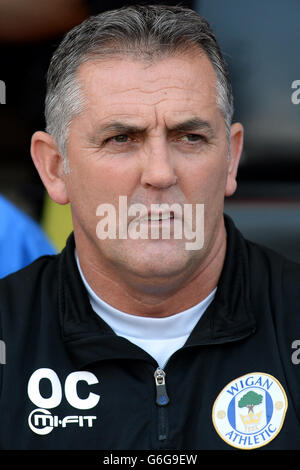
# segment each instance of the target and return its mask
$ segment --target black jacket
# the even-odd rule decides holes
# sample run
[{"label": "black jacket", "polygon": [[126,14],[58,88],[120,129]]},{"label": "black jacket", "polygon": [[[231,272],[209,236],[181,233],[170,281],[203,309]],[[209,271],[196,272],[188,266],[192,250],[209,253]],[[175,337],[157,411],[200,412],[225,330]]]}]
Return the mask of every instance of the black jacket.
[{"label": "black jacket", "polygon": [[[74,236],[70,236],[66,247],[60,255],[42,257],[26,268],[0,281],[0,339],[5,342],[5,364],[0,365],[0,449],[104,449],[108,450],[171,449],[232,449],[236,447],[279,449],[300,449],[300,366],[294,341],[300,338],[300,266],[287,260],[267,249],[245,240],[226,216],[228,242],[225,262],[215,298],[192,332],[184,347],[173,354],[165,367],[165,385],[153,376],[159,365],[150,355],[124,338],[118,336],[92,310],[74,258]],[[215,402],[222,391],[225,403]],[[282,395],[274,395],[275,387],[283,389]],[[288,405],[284,420],[285,406],[284,395]]]}]

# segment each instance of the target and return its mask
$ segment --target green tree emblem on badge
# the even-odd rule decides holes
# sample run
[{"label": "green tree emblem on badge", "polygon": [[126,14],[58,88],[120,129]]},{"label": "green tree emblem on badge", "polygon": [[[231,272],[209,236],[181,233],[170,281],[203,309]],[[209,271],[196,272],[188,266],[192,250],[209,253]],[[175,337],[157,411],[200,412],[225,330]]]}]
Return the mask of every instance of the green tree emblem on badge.
[{"label": "green tree emblem on badge", "polygon": [[262,400],[263,400],[263,396],[255,392],[251,391],[249,391],[249,392],[242,396],[242,397],[238,402],[238,407],[240,408],[247,407],[248,409],[248,415],[250,412],[250,410],[253,414],[253,410],[254,406],[261,404]]}]

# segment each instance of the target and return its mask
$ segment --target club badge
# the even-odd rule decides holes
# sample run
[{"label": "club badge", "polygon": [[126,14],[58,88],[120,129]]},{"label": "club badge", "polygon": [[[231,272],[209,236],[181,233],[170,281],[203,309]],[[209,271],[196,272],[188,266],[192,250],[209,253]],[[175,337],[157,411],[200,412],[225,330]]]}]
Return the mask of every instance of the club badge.
[{"label": "club badge", "polygon": [[212,418],[214,426],[218,434],[225,442],[234,447],[241,449],[252,449],[264,446],[276,437],[282,428],[288,404],[286,395],[283,388],[276,378],[266,373],[254,372],[237,378],[228,384],[219,394],[214,404],[212,412]]}]

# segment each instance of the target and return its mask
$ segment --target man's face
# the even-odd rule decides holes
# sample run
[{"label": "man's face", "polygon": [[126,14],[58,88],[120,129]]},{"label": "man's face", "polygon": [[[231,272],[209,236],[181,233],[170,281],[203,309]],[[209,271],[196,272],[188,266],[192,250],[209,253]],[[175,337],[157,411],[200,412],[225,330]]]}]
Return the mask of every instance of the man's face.
[{"label": "man's face", "polygon": [[[200,53],[183,56],[165,57],[152,63],[119,58],[84,63],[79,70],[79,79],[82,84],[86,105],[84,111],[73,120],[70,127],[67,153],[71,172],[64,177],[72,211],[76,241],[94,265],[103,270],[114,268],[121,275],[133,276],[145,279],[169,279],[173,276],[180,278],[195,272],[211,253],[222,228],[224,195],[230,193],[228,178],[228,146],[224,119],[216,103],[216,81],[214,69],[205,55]],[[150,236],[146,239],[120,238],[100,240],[95,232],[100,218],[96,215],[97,207],[102,204],[112,204],[116,210],[118,229],[119,205],[119,196],[126,196],[128,206],[139,202],[150,210],[152,204],[168,204],[179,203],[183,209],[185,204],[204,204],[204,246],[199,250],[186,250],[186,238],[154,239]],[[162,225],[165,221],[148,220],[148,227]],[[128,217],[128,224],[135,217]]]}]

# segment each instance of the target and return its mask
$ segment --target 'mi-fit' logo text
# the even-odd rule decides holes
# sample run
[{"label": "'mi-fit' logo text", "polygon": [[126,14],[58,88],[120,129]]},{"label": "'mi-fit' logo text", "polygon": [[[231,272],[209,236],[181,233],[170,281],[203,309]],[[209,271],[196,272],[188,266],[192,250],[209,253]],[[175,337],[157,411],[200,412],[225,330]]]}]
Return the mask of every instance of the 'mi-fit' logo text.
[{"label": "'mi-fit' logo text", "polygon": [[287,407],[287,397],[280,383],[275,378],[268,374],[255,372],[245,375],[234,380],[227,385],[221,392],[214,403],[212,417],[215,428],[220,437],[231,446],[242,449],[251,449],[260,447],[265,445],[273,439],[281,430],[284,420]]},{"label": "'mi-fit' logo text", "polygon": [[[70,426],[84,427],[91,428],[97,418],[94,414],[90,414],[86,411],[96,407],[100,399],[100,395],[90,392],[85,398],[81,398],[78,394],[77,386],[79,382],[85,382],[87,386],[93,385],[98,383],[97,377],[89,371],[78,371],[70,373],[66,378],[63,389],[60,380],[56,372],[48,368],[41,368],[34,371],[29,380],[27,389],[29,398],[34,405],[38,407],[30,412],[28,419],[28,423],[29,427],[35,434],[44,435],[48,434],[56,428],[66,428]],[[85,411],[82,413],[73,413],[70,415],[61,417],[54,412],[49,411],[59,406],[63,399],[63,391],[66,400],[69,405],[77,410]],[[41,381],[49,382],[51,389],[51,396],[44,397],[41,391]]]}]

